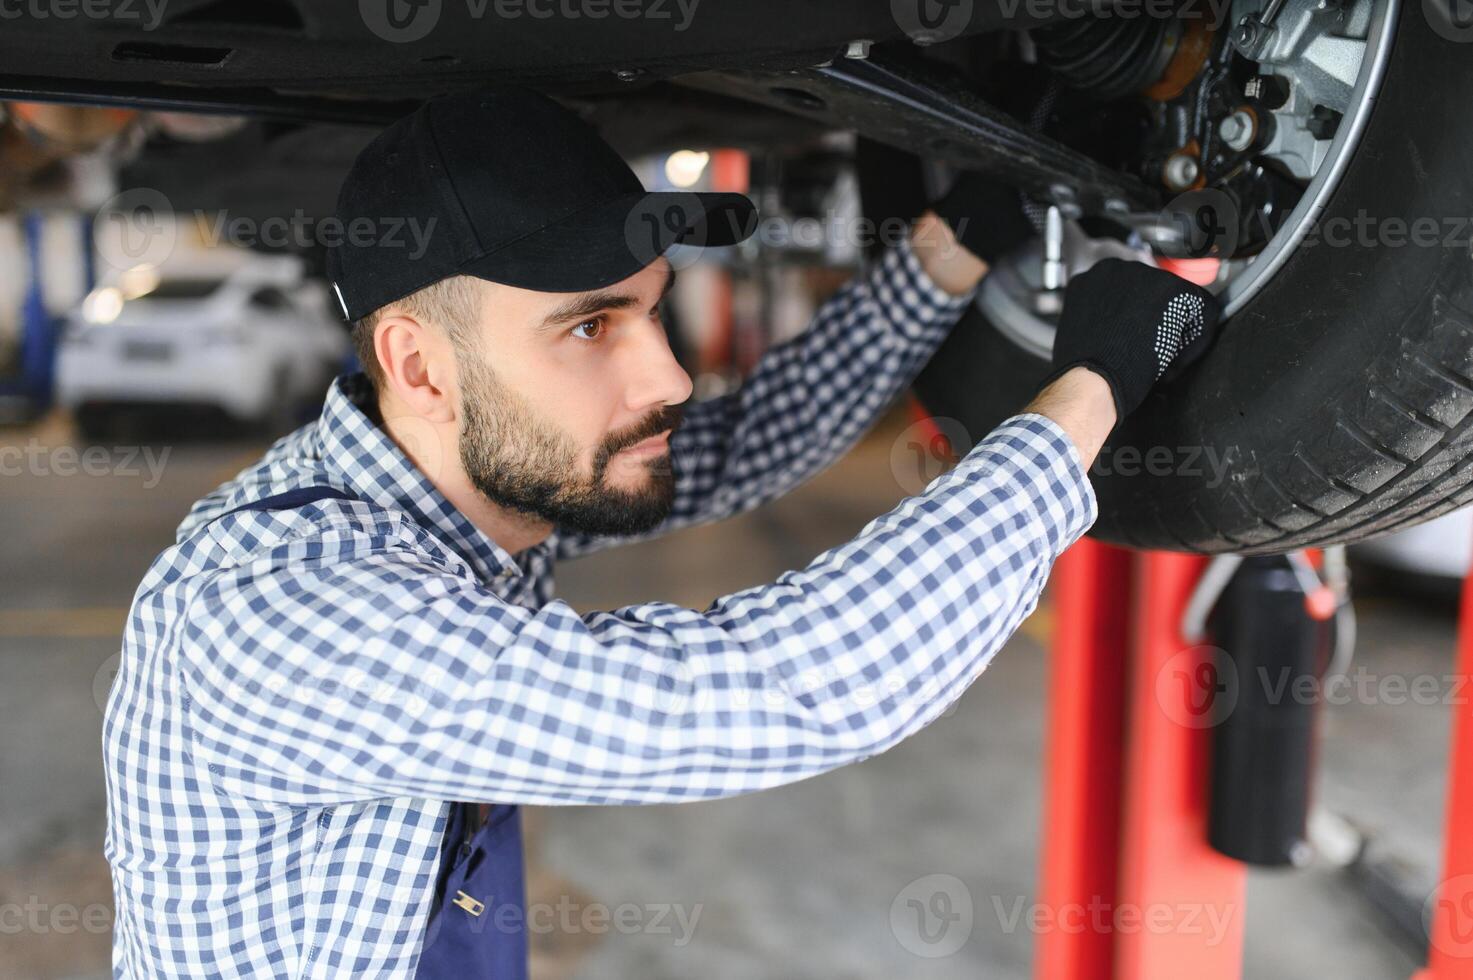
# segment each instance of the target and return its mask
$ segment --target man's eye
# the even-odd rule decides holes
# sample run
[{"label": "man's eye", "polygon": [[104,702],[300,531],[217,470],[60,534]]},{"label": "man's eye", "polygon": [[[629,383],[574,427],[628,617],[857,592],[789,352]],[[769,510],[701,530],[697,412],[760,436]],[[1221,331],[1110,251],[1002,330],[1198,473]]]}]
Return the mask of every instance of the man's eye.
[{"label": "man's eye", "polygon": [[580,323],[572,329],[573,336],[586,340],[595,340],[604,332],[604,323],[600,317]]}]

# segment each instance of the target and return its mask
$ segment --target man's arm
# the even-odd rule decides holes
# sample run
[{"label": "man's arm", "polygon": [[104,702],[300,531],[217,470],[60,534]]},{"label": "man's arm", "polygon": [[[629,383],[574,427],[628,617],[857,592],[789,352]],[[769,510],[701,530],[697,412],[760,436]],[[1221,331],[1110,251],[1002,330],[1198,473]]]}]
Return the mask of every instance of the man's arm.
[{"label": "man's arm", "polygon": [[[791,782],[880,753],[935,719],[972,683],[1036,604],[1053,560],[1095,520],[1096,505],[1080,452],[1062,425],[1040,413],[1025,413],[1005,422],[927,490],[870,523],[858,537],[772,584],[724,597],[702,612],[654,602],[581,617],[560,601],[534,611],[508,604],[467,577],[406,549],[355,554],[348,527],[330,529],[322,541],[291,541],[271,558],[220,573],[200,590],[182,626],[180,673],[197,759],[224,789],[272,805],[321,805],[389,796],[555,804],[660,803],[732,795]],[[1069,419],[1100,407],[1086,379],[1061,379],[1038,407]]]},{"label": "man's arm", "polygon": [[1079,454],[1086,470],[1091,466],[1117,420],[1116,405],[1109,383],[1099,374],[1087,367],[1079,366],[1070,369],[1042,389],[1024,411],[1043,415],[1054,421],[1069,437]]},{"label": "man's arm", "polygon": [[[906,240],[828,300],[802,335],[769,351],[737,393],[693,405],[670,443],[677,478],[671,517],[649,536],[745,512],[790,490],[843,456],[914,377],[964,311],[987,266],[958,244],[947,224],[929,212],[915,222]],[[565,558],[631,539],[559,533],[556,553]]]}]

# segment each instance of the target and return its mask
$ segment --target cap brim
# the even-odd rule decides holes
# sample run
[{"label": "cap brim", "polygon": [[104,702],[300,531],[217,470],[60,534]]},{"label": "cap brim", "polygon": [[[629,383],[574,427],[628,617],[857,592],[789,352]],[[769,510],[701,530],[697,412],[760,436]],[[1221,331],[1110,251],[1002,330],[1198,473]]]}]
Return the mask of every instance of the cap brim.
[{"label": "cap brim", "polygon": [[461,266],[457,272],[495,282],[543,292],[579,292],[606,287],[638,273],[677,243],[700,247],[728,246],[747,239],[756,229],[756,210],[751,200],[742,194],[706,192],[637,192],[574,214]]}]

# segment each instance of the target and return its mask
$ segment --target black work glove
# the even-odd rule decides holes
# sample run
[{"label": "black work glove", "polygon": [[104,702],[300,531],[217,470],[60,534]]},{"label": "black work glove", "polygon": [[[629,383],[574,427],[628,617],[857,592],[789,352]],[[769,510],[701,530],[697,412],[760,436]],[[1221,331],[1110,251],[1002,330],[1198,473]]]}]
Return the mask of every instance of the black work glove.
[{"label": "black work glove", "polygon": [[1075,366],[1085,366],[1102,375],[1110,385],[1120,420],[1137,408],[1158,380],[1174,378],[1209,347],[1216,335],[1222,308],[1213,293],[1171,273],[1139,262],[1108,258],[1071,280],[1065,292],[1063,311],[1054,342],[1051,371],[1045,384]]},{"label": "black work glove", "polygon": [[975,172],[964,172],[957,178],[948,194],[931,204],[931,209],[948,224],[962,245],[974,255],[990,264],[1036,235],[1036,230],[1023,213],[1019,190],[986,175]]}]

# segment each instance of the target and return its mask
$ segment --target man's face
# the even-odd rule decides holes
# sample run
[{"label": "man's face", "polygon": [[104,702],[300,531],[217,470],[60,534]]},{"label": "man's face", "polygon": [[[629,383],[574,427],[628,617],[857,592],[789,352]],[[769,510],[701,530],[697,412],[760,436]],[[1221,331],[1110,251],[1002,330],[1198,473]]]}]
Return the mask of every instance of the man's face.
[{"label": "man's face", "polygon": [[482,320],[475,332],[478,341],[456,351],[462,404],[460,459],[472,484],[493,502],[539,517],[563,528],[594,534],[631,534],[651,529],[667,516],[673,499],[675,473],[667,440],[681,421],[679,405],[690,397],[691,381],[670,350],[657,308],[673,280],[673,270],[663,257],[621,283],[588,293],[541,293],[498,284],[482,284]]}]

